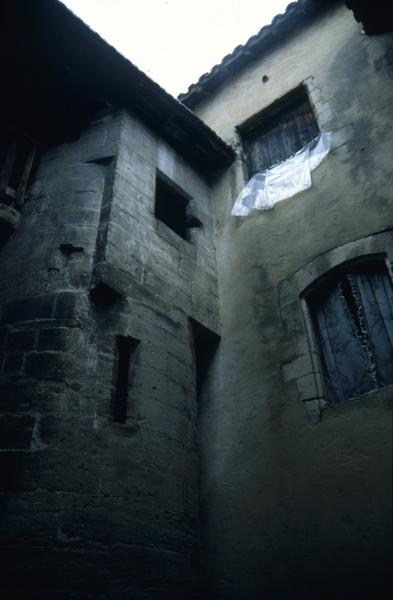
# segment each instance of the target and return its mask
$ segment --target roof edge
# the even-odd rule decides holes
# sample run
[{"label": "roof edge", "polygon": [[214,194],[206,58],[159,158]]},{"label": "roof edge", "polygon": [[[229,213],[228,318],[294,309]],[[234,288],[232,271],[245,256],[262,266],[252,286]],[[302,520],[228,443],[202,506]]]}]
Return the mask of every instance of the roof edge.
[{"label": "roof edge", "polygon": [[189,108],[193,108],[253,60],[261,55],[275,44],[282,37],[293,31],[296,27],[309,21],[318,13],[330,5],[338,2],[338,0],[298,0],[289,4],[284,13],[276,15],[270,24],[262,27],[258,33],[249,38],[245,44],[237,46],[232,52],[224,57],[221,62],[212,67],[210,71],[202,75],[196,83],[190,85],[187,91],[179,95],[178,99]]}]

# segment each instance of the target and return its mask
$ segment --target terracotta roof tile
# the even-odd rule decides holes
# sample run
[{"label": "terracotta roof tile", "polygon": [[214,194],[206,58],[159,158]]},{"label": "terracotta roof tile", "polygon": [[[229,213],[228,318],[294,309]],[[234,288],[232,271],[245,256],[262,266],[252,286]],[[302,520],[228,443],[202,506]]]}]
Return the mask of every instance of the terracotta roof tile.
[{"label": "terracotta roof tile", "polygon": [[243,45],[239,45],[229,54],[224,57],[220,63],[214,66],[209,72],[202,75],[197,82],[191,85],[185,93],[179,95],[179,100],[191,108],[195,106],[221,84],[252,60],[297,26],[307,21],[321,8],[331,3],[331,0],[299,0],[289,4],[285,12],[274,17],[270,25],[264,26]]}]

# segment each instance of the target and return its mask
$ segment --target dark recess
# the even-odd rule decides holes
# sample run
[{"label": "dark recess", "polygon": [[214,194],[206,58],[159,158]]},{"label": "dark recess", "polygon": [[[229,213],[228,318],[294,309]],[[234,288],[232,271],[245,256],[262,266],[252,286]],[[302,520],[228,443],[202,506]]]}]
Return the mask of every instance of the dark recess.
[{"label": "dark recess", "polygon": [[118,423],[122,424],[126,423],[127,417],[128,391],[131,379],[132,358],[140,341],[130,337],[117,336],[116,341],[117,369],[116,375],[115,390],[113,402],[113,420]]},{"label": "dark recess", "polygon": [[211,363],[218,346],[220,339],[218,335],[199,323],[193,319],[190,319],[191,328],[193,341],[195,366],[196,388],[197,398],[199,398],[202,392]]},{"label": "dark recess", "polygon": [[155,211],[156,218],[163,222],[183,239],[187,239],[186,210],[189,198],[183,195],[160,177],[157,177],[156,182]]}]

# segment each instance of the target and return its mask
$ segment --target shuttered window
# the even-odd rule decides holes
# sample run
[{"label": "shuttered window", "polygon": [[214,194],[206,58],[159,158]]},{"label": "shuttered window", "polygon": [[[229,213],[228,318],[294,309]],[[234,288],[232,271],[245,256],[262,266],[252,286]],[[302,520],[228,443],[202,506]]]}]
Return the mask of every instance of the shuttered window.
[{"label": "shuttered window", "polygon": [[0,133],[0,202],[11,205],[18,209],[23,203],[23,197],[26,189],[32,179],[36,150],[32,143],[20,136],[12,136],[9,132],[2,130]]},{"label": "shuttered window", "polygon": [[315,291],[309,299],[309,303],[320,342],[321,354],[328,382],[333,395],[338,401],[357,396],[370,391],[393,383],[393,288],[391,279],[383,260],[377,261],[373,260],[357,264],[331,278]]},{"label": "shuttered window", "polygon": [[239,128],[243,138],[249,177],[287,159],[309,143],[319,134],[319,129],[312,110],[305,88],[301,86],[243,125]]}]

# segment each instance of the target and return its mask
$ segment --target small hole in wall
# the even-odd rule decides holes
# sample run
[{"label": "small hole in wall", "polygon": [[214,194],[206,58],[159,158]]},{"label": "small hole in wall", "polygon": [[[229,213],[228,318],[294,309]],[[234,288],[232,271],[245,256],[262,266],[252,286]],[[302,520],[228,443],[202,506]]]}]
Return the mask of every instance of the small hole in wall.
[{"label": "small hole in wall", "polygon": [[266,83],[269,79],[269,77],[265,74],[264,76],[263,74],[262,81],[264,83]]}]

